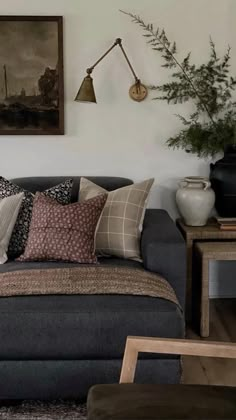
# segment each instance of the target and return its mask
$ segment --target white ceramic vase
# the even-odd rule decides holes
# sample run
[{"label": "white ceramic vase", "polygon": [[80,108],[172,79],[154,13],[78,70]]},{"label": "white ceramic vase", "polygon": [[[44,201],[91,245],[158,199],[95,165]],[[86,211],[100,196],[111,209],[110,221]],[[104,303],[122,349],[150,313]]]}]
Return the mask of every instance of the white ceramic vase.
[{"label": "white ceramic vase", "polygon": [[187,177],[180,181],[179,188],[176,194],[176,200],[179,211],[184,220],[185,224],[189,226],[203,226],[206,224],[215,202],[215,194],[211,187],[211,184],[207,178],[201,177]]}]

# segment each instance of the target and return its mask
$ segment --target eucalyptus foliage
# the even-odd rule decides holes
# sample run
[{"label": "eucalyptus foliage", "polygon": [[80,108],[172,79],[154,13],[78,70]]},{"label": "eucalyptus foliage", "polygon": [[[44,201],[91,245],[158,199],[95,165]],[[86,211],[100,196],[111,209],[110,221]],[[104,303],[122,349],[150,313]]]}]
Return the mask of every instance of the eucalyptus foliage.
[{"label": "eucalyptus foliage", "polygon": [[122,11],[122,12],[131,17],[133,22],[137,24],[143,29],[146,40],[152,49],[160,54],[164,62],[162,66],[173,72],[170,76],[170,81],[159,86],[154,85],[149,88],[157,93],[153,99],[164,100],[171,104],[180,104],[193,100],[196,110],[187,118],[177,114],[183,124],[183,129],[175,136],[168,139],[167,143],[169,147],[183,149],[189,152],[196,154],[200,157],[204,157],[213,156],[224,149],[225,145],[236,144],[236,103],[233,99],[232,94],[236,87],[236,78],[230,75],[230,68],[231,50],[229,46],[223,57],[218,56],[214,42],[210,38],[210,55],[209,60],[205,63],[197,66],[191,62],[191,53],[188,53],[183,60],[178,60],[178,55],[176,42],[171,42],[168,38],[164,29],[154,28],[152,24],[146,24],[139,16]]}]

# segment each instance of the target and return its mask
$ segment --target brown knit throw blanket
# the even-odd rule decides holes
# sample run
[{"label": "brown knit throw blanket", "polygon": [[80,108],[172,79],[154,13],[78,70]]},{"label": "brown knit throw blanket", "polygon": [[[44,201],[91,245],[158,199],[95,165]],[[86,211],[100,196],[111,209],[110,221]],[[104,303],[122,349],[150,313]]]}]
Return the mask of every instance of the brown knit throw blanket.
[{"label": "brown knit throw blanket", "polygon": [[162,298],[170,301],[180,306],[177,298],[173,289],[165,279],[158,275],[142,269],[121,267],[101,266],[97,265],[95,266],[85,266],[69,268],[60,268],[38,269],[13,271],[0,274],[0,296],[37,295],[49,295],[53,294],[57,295],[61,294],[65,295],[82,294],[86,295],[95,294],[111,294],[138,295]]}]

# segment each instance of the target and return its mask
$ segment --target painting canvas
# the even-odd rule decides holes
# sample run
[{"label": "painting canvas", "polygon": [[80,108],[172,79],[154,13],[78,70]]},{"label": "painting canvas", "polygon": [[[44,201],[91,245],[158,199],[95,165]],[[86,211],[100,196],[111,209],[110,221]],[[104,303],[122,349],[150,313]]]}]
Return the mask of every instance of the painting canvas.
[{"label": "painting canvas", "polygon": [[63,38],[62,17],[19,16],[0,16],[0,135],[13,134],[64,134],[64,102],[63,79]]}]

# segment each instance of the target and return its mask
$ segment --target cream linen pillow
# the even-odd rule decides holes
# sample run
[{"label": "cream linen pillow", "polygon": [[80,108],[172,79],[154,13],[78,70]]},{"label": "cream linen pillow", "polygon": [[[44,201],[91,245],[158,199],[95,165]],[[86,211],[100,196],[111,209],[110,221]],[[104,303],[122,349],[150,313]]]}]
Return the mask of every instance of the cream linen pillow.
[{"label": "cream linen pillow", "polygon": [[155,179],[150,179],[109,192],[85,178],[81,178],[80,184],[79,201],[83,201],[94,197],[105,192],[109,194],[97,228],[96,237],[96,250],[97,254],[105,256],[115,256],[128,259],[141,260],[140,249],[140,239],[143,221],[149,193]]},{"label": "cream linen pillow", "polygon": [[7,253],[8,247],[11,237],[18,215],[24,196],[24,192],[18,194],[7,197],[0,200],[0,264],[4,263],[8,260]]}]

